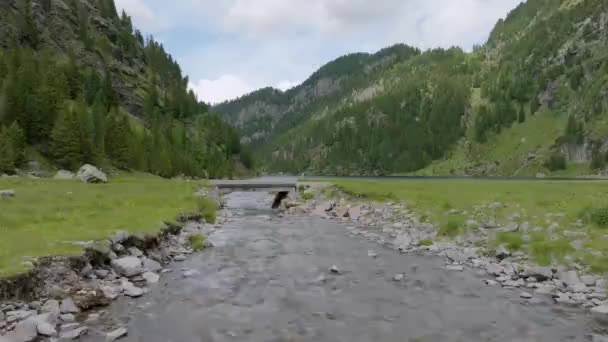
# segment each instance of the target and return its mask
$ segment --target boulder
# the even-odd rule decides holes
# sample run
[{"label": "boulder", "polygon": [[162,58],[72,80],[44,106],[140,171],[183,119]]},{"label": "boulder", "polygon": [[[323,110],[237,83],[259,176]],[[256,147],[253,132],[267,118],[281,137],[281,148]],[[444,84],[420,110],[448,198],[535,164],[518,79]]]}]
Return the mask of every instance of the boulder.
[{"label": "boulder", "polygon": [[39,335],[47,337],[52,337],[57,335],[57,332],[55,326],[48,323],[42,323],[37,326],[37,331]]},{"label": "boulder", "polygon": [[119,286],[109,286],[105,285],[107,286],[101,286],[101,290],[105,297],[106,298],[110,300],[114,300],[119,297],[122,293],[123,289]]},{"label": "boulder", "polygon": [[591,312],[594,318],[602,322],[607,323],[608,321],[608,304],[606,305],[602,305],[591,309]]},{"label": "boulder", "polygon": [[147,258],[143,260],[143,267],[145,271],[152,272],[157,272],[161,270],[162,268],[161,264],[154,260]]},{"label": "boulder", "polygon": [[577,271],[571,270],[572,271],[561,272],[559,276],[560,280],[566,285],[571,288],[574,288],[579,286],[582,285],[584,286],[578,275]]},{"label": "boulder", "polygon": [[97,168],[89,164],[85,164],[78,170],[77,177],[79,179],[86,183],[107,183],[107,175]]},{"label": "boulder", "polygon": [[124,280],[123,280],[121,284],[121,287],[124,294],[129,297],[135,298],[140,297],[144,294],[144,290],[136,286],[132,283],[128,281]]},{"label": "boulder", "polygon": [[42,314],[43,313],[50,313],[57,314],[57,316],[60,312],[60,305],[58,301],[56,300],[48,300],[43,306],[41,309]]},{"label": "boulder", "polygon": [[15,190],[0,190],[0,198],[10,198],[15,197],[16,193]]},{"label": "boulder", "polygon": [[34,317],[30,317],[25,320],[18,323],[15,327],[14,331],[8,335],[10,341],[28,342],[35,341],[38,336],[38,331],[37,329],[40,322]]},{"label": "boulder", "polygon": [[74,301],[71,297],[70,297],[63,299],[60,306],[60,310],[62,314],[69,313],[76,313],[80,312],[80,310],[76,305]]},{"label": "boulder", "polygon": [[348,216],[353,220],[357,221],[361,216],[361,207],[359,206],[354,206],[350,208],[348,212]]},{"label": "boulder", "polygon": [[113,260],[112,260],[111,264],[114,270],[121,275],[128,277],[131,277],[139,275],[143,273],[143,268],[141,260],[139,258],[132,256],[128,256],[130,257],[125,257]]},{"label": "boulder", "polygon": [[142,278],[145,280],[147,285],[151,285],[159,283],[160,277],[158,274],[151,272],[146,272],[142,274]]},{"label": "boulder", "polygon": [[75,178],[75,174],[69,171],[65,170],[60,170],[55,174],[54,179],[57,180],[72,180]]}]

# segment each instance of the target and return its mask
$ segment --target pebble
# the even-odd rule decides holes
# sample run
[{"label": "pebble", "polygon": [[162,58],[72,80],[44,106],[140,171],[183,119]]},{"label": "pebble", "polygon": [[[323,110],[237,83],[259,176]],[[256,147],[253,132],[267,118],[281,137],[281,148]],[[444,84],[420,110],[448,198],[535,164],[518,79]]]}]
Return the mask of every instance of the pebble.
[{"label": "pebble", "polygon": [[72,330],[66,331],[62,331],[60,335],[60,337],[63,341],[63,339],[68,340],[75,340],[87,334],[88,332],[88,328],[86,327],[82,327]]},{"label": "pebble", "polygon": [[525,292],[522,292],[520,295],[521,298],[525,299],[529,299],[533,298],[533,295],[529,293]]},{"label": "pebble", "polygon": [[125,328],[120,328],[118,329],[106,334],[106,338],[105,341],[108,342],[112,342],[120,339],[128,335],[128,330]]},{"label": "pebble", "polygon": [[393,281],[398,282],[400,282],[404,280],[405,276],[403,273],[398,273],[400,274],[396,274],[393,278]]},{"label": "pebble", "polygon": [[460,265],[449,265],[445,267],[446,270],[451,271],[460,272],[464,271],[464,267]]},{"label": "pebble", "polygon": [[71,297],[70,297],[63,299],[61,303],[60,308],[61,313],[76,313],[80,312],[80,311],[76,305]]},{"label": "pebble", "polygon": [[329,269],[331,273],[336,274],[341,274],[341,272],[339,268],[337,267],[339,266],[334,265]]},{"label": "pebble", "polygon": [[184,255],[178,255],[174,257],[174,261],[179,262],[185,261],[188,258]]},{"label": "pebble", "polygon": [[378,256],[377,253],[373,252],[375,251],[369,250],[368,252],[368,256],[374,258],[376,258]]},{"label": "pebble", "polygon": [[184,278],[190,278],[200,274],[200,272],[196,270],[188,270],[184,271],[183,274],[182,274]]}]

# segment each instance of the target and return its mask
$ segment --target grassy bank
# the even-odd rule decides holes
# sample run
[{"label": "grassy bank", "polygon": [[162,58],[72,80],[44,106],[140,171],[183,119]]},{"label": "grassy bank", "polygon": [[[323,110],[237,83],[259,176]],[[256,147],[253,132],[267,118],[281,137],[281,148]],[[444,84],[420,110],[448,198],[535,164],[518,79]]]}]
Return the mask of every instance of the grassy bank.
[{"label": "grassy bank", "polygon": [[513,250],[522,250],[529,253],[540,264],[563,262],[568,259],[589,265],[595,272],[608,272],[608,182],[598,181],[589,182],[537,181],[465,181],[459,180],[407,181],[400,182],[388,181],[339,181],[333,182],[348,193],[364,196],[368,199],[382,201],[406,201],[409,208],[413,209],[422,220],[427,220],[439,226],[441,234],[446,238],[458,236],[476,229],[467,227],[467,221],[474,220],[480,222],[494,221],[500,224],[515,223],[529,227],[526,232],[498,233],[491,237],[491,244],[505,244]]},{"label": "grassy bank", "polygon": [[180,213],[201,210],[207,218],[214,218],[216,208],[211,202],[194,196],[194,192],[203,184],[199,182],[176,181],[147,176],[112,179],[109,184],[91,185],[76,181],[37,180],[24,178],[14,179],[0,179],[0,189],[15,189],[16,198],[0,200],[0,275],[9,275],[24,271],[23,261],[30,257],[53,255],[72,255],[80,253],[81,249],[75,242],[96,240],[109,237],[117,230],[153,232],[160,228],[164,220],[172,220]]}]

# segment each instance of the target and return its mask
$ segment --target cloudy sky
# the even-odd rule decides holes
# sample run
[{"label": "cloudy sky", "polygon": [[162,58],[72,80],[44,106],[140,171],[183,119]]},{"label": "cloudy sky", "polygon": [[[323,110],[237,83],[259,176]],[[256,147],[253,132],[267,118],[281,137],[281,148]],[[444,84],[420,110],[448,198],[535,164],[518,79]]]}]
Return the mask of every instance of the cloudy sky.
[{"label": "cloudy sky", "polygon": [[287,89],[303,81],[318,68],[332,59],[351,52],[371,52],[396,43],[405,43],[422,48],[460,46],[466,49],[485,41],[495,22],[518,4],[522,0],[172,0],[116,0],[118,7],[132,16],[136,26],[145,33],[154,35],[179,62],[191,81],[191,86],[203,101],[214,103],[233,98],[265,86]]}]

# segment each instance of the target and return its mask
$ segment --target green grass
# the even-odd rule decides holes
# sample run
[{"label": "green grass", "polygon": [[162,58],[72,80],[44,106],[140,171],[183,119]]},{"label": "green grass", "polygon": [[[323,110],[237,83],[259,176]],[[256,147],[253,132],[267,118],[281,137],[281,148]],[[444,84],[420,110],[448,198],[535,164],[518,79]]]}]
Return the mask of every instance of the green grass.
[{"label": "green grass", "polygon": [[307,201],[310,200],[312,200],[314,198],[314,194],[312,193],[304,193],[302,196],[303,199]]},{"label": "green grass", "polygon": [[203,184],[197,182],[175,181],[153,177],[112,179],[108,184],[91,185],[76,181],[37,180],[23,178],[15,179],[0,179],[0,189],[16,189],[16,198],[0,200],[0,275],[8,275],[25,271],[22,263],[26,258],[53,255],[78,255],[82,250],[73,242],[84,241],[92,241],[109,237],[117,230],[154,232],[162,227],[162,222],[175,219],[176,214],[203,209],[207,220],[214,216],[214,206],[207,200],[194,197],[193,193]]},{"label": "green grass", "polygon": [[435,243],[430,239],[423,239],[418,242],[419,246],[431,246]]},{"label": "green grass", "polygon": [[[540,231],[536,232],[530,231],[525,239],[522,232],[493,234],[489,242],[494,247],[504,244],[511,251],[521,250],[531,255],[535,261],[541,264],[559,263],[569,256],[599,272],[608,273],[608,230],[608,181],[492,181],[456,180],[362,181],[338,180],[332,182],[347,193],[358,197],[382,201],[404,201],[409,208],[420,214],[424,214],[425,219],[439,227],[439,236],[451,238],[467,232],[466,220],[473,219],[480,223],[483,219],[505,224],[509,222],[527,223],[530,228],[539,227]],[[581,239],[585,247],[579,251],[574,250],[570,242]],[[506,207],[498,209],[489,209],[488,205],[495,202],[503,203]],[[445,215],[451,208],[468,215]],[[584,233],[580,238],[572,238],[567,234]],[[580,227],[573,225],[580,218],[585,223]],[[553,232],[547,228],[554,225]]]},{"label": "green grass", "polygon": [[201,251],[205,249],[206,247],[206,242],[205,244],[206,239],[204,236],[200,235],[193,235],[189,237],[189,241],[193,250],[196,251]]}]

